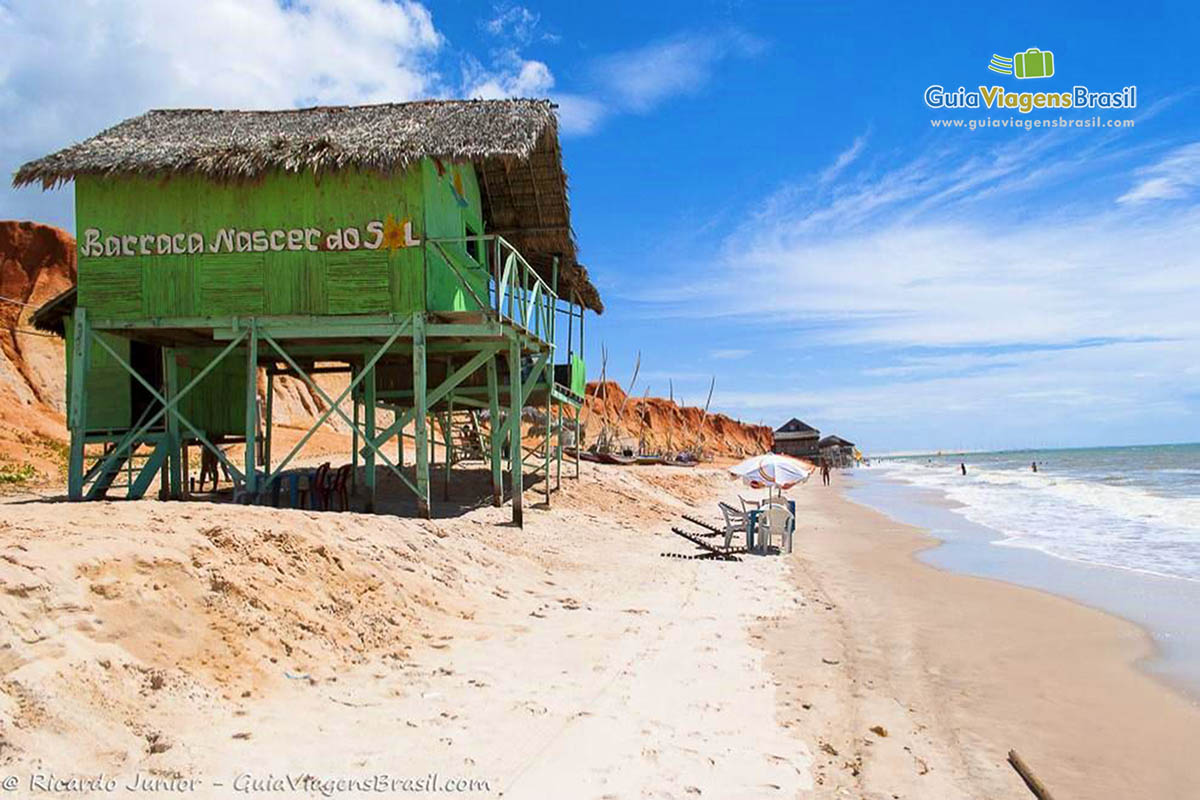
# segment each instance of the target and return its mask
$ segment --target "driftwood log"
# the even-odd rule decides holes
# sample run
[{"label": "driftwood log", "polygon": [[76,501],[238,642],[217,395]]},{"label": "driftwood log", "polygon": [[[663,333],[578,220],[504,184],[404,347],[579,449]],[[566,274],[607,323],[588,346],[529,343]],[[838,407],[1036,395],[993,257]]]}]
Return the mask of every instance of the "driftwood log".
[{"label": "driftwood log", "polygon": [[1008,754],[1008,762],[1020,776],[1030,790],[1038,800],[1053,800],[1051,793],[1033,773],[1032,771],[1015,750],[1010,750]]}]

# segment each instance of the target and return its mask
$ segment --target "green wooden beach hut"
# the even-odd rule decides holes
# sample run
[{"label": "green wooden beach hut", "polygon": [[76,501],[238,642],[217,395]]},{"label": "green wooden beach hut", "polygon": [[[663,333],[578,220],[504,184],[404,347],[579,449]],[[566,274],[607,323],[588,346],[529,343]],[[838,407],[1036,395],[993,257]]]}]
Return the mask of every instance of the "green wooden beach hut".
[{"label": "green wooden beach hut", "polygon": [[[545,477],[546,494],[561,475],[562,447],[558,443],[564,415],[577,417],[586,380],[583,356],[584,313],[604,310],[599,295],[577,259],[554,106],[543,100],[437,101],[276,111],[158,110],[133,118],[80,143],[20,167],[14,185],[75,183],[78,287],[41,310],[40,324],[61,330],[68,343],[69,497],[99,499],[123,487],[128,497],[141,496],[159,473],[167,496],[180,497],[183,447],[207,447],[226,465],[241,496],[255,497],[283,472],[320,423],[337,413],[354,432],[353,462],[363,459],[367,509],[374,507],[378,468],[389,468],[416,495],[419,514],[430,514],[430,424],[441,429],[451,469],[454,415],[470,408],[490,411],[492,433],[488,449],[495,503],[502,503],[505,458],[515,521],[521,522],[523,477],[527,470]],[[295,375],[325,401],[327,409],[298,444],[282,457],[271,449],[273,376]],[[521,440],[520,411],[533,404],[557,421],[531,449]],[[343,397],[330,397],[312,377],[332,369],[345,371],[350,379]],[[402,439],[410,425],[417,463],[404,466]],[[269,375],[262,409],[255,394],[259,367]],[[244,457],[230,460],[218,445],[244,443]],[[395,421],[377,425],[377,409],[391,410]],[[353,414],[338,408],[349,397]]]}]

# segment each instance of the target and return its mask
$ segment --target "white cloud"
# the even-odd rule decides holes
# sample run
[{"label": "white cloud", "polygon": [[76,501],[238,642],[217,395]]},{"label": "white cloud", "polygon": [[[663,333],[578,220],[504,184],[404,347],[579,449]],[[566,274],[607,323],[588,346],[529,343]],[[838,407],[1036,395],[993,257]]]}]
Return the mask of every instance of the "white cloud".
[{"label": "white cloud", "polygon": [[558,105],[558,116],[562,133],[582,135],[594,132],[607,115],[608,111],[602,102],[584,95],[556,93],[551,97]]},{"label": "white cloud", "polygon": [[[944,153],[925,154],[879,175],[851,175],[829,187],[823,178],[783,189],[722,242],[716,268],[703,280],[687,281],[697,294],[682,296],[679,282],[646,298],[655,302],[683,301],[679,313],[770,314],[781,320],[819,323],[822,340],[843,344],[964,346],[1067,343],[1093,338],[1200,335],[1200,321],[1187,309],[1200,303],[1194,276],[1200,273],[1200,208],[1183,208],[1150,217],[1102,208],[1053,205],[1023,219],[1001,212],[988,200],[1022,198],[1026,189],[1077,177],[1068,169],[1045,168],[1041,179],[1030,178],[1029,165],[1052,156],[1042,144],[958,157]],[[719,308],[696,306],[705,298],[720,297]]]},{"label": "white cloud", "polygon": [[[799,387],[787,374],[754,381],[752,390],[720,390],[717,399],[728,411],[766,411],[781,419],[798,414],[867,431],[896,446],[963,443],[923,437],[954,430],[979,445],[1038,443],[1037,430],[1068,429],[1078,436],[1083,424],[1122,425],[1120,435],[1160,441],[1200,435],[1200,371],[1189,371],[1200,348],[1200,205],[1180,204],[1148,216],[1128,202],[1114,206],[1089,186],[1097,174],[1145,155],[1114,140],[1081,148],[1067,138],[1028,138],[985,151],[931,150],[879,173],[856,169],[864,150],[835,160],[836,178],[827,181],[828,170],[783,188],[722,238],[710,272],[663,276],[663,286],[642,296],[651,314],[773,323],[777,356],[817,352],[818,360]],[[1182,147],[1149,168],[1183,181],[1191,151]],[[1149,432],[1135,428],[1138,419],[1179,420],[1182,428]],[[1115,432],[1087,429],[1094,442]]]},{"label": "white cloud", "polygon": [[[428,12],[421,4],[399,0],[309,0],[284,7],[275,0],[211,0],[203,3],[118,0],[84,4],[71,0],[10,0],[0,7],[0,165],[8,175],[23,162],[84,138],[123,119],[157,107],[271,108],[318,104],[363,103],[412,99],[445,92],[431,60],[444,43]],[[31,207],[45,206],[25,192],[0,196],[0,215],[27,215]],[[61,215],[62,193],[54,201]]]},{"label": "white cloud", "polygon": [[542,61],[524,58],[521,50],[536,41],[556,41],[557,37],[539,31],[541,16],[522,5],[504,3],[494,6],[494,16],[480,24],[481,28],[496,40],[497,45],[491,50],[489,66],[485,67],[477,58],[464,56],[463,76],[464,93],[467,97],[492,98],[546,96],[555,85],[555,79],[548,65]]},{"label": "white cloud", "polygon": [[728,348],[712,350],[709,354],[711,358],[721,360],[738,360],[744,358],[752,353],[750,349]]},{"label": "white cloud", "polygon": [[1195,142],[1175,149],[1156,163],[1139,171],[1139,181],[1127,192],[1116,199],[1119,204],[1138,204],[1158,200],[1172,200],[1187,197],[1200,185],[1200,142]]},{"label": "white cloud", "polygon": [[711,80],[712,74],[717,64],[728,57],[752,55],[761,48],[761,42],[739,31],[727,31],[720,35],[685,34],[600,59],[595,68],[596,76],[614,103],[632,111],[645,112],[669,97],[695,93]]},{"label": "white cloud", "polygon": [[555,84],[554,76],[546,64],[539,61],[522,59],[514,52],[504,59],[501,67],[488,71],[474,59],[468,59],[464,72],[466,86],[465,95],[472,98],[493,99],[516,97],[544,96]]},{"label": "white cloud", "polygon": [[558,107],[557,111],[561,133],[569,135],[584,135],[593,133],[609,112],[602,102],[586,95],[554,91],[555,79],[549,67],[544,62],[524,59],[515,49],[494,54],[492,68],[485,68],[476,58],[464,57],[463,70],[464,95],[471,98],[494,99],[513,97],[549,97]]},{"label": "white cloud", "polygon": [[482,23],[482,27],[493,36],[509,38],[518,45],[525,45],[538,38],[557,42],[557,35],[538,32],[541,16],[522,5],[506,5],[494,6],[495,16]]},{"label": "white cloud", "polygon": [[856,160],[865,148],[867,136],[863,134],[855,138],[850,147],[840,153],[832,164],[820,173],[819,180],[820,184],[828,184],[838,176],[851,164]]},{"label": "white cloud", "polygon": [[547,95],[558,104],[561,132],[570,135],[593,134],[606,119],[623,112],[645,113],[669,97],[697,92],[709,82],[718,64],[729,57],[751,55],[761,48],[760,42],[736,30],[723,36],[681,35],[632,50],[619,52],[598,58],[591,68],[593,84],[587,92],[555,92],[556,79],[546,63],[526,58],[522,51],[536,41],[558,41],[556,36],[539,32],[540,16],[521,6],[497,7],[496,16],[484,23],[483,29],[497,38],[501,45],[492,51],[488,66],[472,56],[463,59],[463,81],[466,96],[488,98]]},{"label": "white cloud", "polygon": [[[211,0],[201,3],[131,0],[82,3],[71,0],[0,0],[0,171],[9,176],[22,164],[155,107],[282,108],[321,104],[352,104],[453,96],[481,97],[550,96],[558,105],[563,134],[590,134],[614,112],[645,109],[674,92],[692,90],[709,78],[716,63],[730,54],[751,52],[757,44],[739,33],[724,38],[682,37],[609,58],[621,66],[614,84],[600,80],[589,90],[560,92],[549,64],[521,54],[523,46],[558,40],[541,28],[540,16],[521,5],[501,5],[480,27],[504,41],[488,55],[488,65],[463,53],[461,80],[448,82],[437,69],[446,42],[425,6],[411,0]],[[47,193],[31,189],[15,190],[0,190],[0,217],[33,218],[70,228],[73,223],[71,189]],[[664,69],[657,81],[637,78],[638,69]]]}]

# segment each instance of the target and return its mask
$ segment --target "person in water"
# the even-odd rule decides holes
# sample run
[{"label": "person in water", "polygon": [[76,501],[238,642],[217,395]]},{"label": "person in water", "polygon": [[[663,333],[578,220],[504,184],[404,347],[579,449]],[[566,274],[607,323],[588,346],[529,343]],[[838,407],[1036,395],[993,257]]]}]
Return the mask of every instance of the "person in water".
[{"label": "person in water", "polygon": [[1037,473],[1038,471],[1038,467],[1036,461],[1035,461],[1031,463],[1031,466],[1032,472]]},{"label": "person in water", "polygon": [[961,472],[963,476],[967,475],[967,469],[965,465],[965,462],[961,462],[960,465]]}]

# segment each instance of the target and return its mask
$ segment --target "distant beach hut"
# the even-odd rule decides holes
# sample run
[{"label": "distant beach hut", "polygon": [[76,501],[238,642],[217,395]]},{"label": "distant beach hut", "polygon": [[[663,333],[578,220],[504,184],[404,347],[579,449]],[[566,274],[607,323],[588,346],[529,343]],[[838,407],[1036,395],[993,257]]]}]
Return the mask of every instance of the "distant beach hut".
[{"label": "distant beach hut", "polygon": [[856,448],[854,443],[835,435],[831,435],[820,439],[819,444],[820,458],[826,461],[832,468],[846,468],[854,465]]},{"label": "distant beach hut", "polygon": [[815,461],[819,455],[819,444],[820,434],[818,430],[794,417],[775,431],[772,452]]}]

